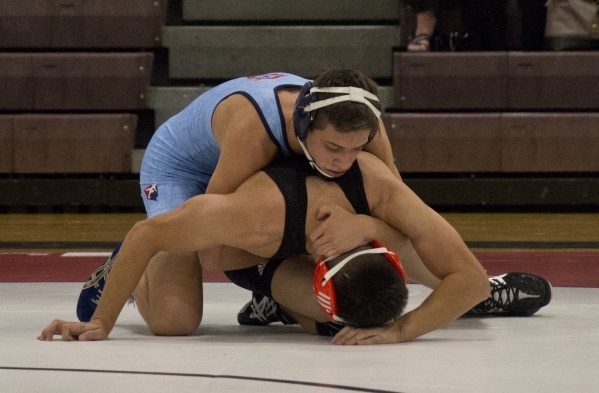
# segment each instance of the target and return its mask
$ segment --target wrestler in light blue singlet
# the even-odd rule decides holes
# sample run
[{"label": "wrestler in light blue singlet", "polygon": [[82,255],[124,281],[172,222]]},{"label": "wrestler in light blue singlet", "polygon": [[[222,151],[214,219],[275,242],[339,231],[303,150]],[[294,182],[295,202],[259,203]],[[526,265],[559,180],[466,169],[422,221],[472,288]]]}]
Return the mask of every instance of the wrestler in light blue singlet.
[{"label": "wrestler in light blue singlet", "polygon": [[276,92],[283,87],[302,87],[308,80],[294,75],[283,73],[272,73],[263,75],[237,78],[219,85],[202,94],[179,113],[168,120],[158,128],[147,147],[142,163],[140,175],[141,194],[149,217],[172,210],[189,198],[204,193],[218,161],[220,151],[212,132],[211,121],[214,110],[221,101],[233,94],[242,94],[254,105],[271,139],[276,144],[280,157],[289,157],[293,155],[287,140],[285,127]]}]

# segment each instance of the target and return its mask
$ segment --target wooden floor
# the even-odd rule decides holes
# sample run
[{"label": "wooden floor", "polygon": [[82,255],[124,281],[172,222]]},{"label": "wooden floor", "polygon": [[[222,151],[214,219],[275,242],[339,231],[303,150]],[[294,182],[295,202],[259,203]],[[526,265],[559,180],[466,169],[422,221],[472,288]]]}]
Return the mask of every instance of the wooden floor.
[{"label": "wooden floor", "polygon": [[[493,248],[488,246],[495,244],[501,248],[506,248],[523,243],[545,248],[599,248],[599,214],[481,213],[449,213],[442,214],[472,248]],[[142,214],[7,214],[0,216],[0,251],[5,252],[32,249],[41,249],[45,244],[51,249],[85,248],[90,249],[108,249],[107,245],[121,240],[134,223],[146,217]]]},{"label": "wooden floor", "polygon": [[[510,271],[521,271],[540,275],[551,281],[554,286],[577,287],[599,287],[599,214],[501,214],[497,213],[477,214],[452,213],[443,215],[457,230],[486,270],[489,275],[497,275]],[[145,219],[143,214],[25,214],[21,215],[0,215],[0,282],[30,282],[82,281],[105,260],[106,256],[137,221]],[[206,271],[205,280],[220,282],[227,281],[223,273],[210,276]],[[70,258],[61,258],[66,252]],[[77,258],[73,260],[73,251]]]}]

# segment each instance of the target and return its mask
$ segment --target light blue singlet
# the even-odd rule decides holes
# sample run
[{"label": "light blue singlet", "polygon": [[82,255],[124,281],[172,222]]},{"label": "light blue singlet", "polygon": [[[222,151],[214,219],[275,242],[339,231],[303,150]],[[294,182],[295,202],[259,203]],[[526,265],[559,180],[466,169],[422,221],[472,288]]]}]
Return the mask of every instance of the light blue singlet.
[{"label": "light blue singlet", "polygon": [[283,87],[302,87],[308,80],[294,75],[283,73],[273,73],[263,75],[237,78],[219,85],[202,94],[179,113],[168,120],[158,128],[147,147],[142,163],[140,175],[141,193],[148,217],[172,210],[191,197],[204,193],[218,161],[220,151],[212,132],[211,121],[214,110],[221,101],[233,94],[242,94],[254,105],[271,139],[276,144],[280,157],[290,157],[292,153],[287,140],[285,127],[276,92]]}]

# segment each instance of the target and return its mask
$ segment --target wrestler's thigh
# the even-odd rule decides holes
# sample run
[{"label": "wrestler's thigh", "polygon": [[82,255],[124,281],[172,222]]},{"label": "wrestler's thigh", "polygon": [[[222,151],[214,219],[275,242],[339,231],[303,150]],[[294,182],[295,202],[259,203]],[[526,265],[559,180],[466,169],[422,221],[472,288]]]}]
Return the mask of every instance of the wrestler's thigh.
[{"label": "wrestler's thigh", "polygon": [[196,253],[184,254],[169,254],[161,252],[151,260],[134,293],[134,297],[140,312],[152,332],[157,335],[187,335],[192,333],[198,328],[202,318],[203,308],[202,281],[202,271]]},{"label": "wrestler's thigh", "polygon": [[271,290],[273,298],[280,304],[294,313],[308,318],[322,322],[328,321],[328,317],[324,313],[317,301],[313,289],[313,280],[315,268],[315,263],[312,257],[305,256],[296,256],[285,260],[279,266],[275,272],[271,284]]}]

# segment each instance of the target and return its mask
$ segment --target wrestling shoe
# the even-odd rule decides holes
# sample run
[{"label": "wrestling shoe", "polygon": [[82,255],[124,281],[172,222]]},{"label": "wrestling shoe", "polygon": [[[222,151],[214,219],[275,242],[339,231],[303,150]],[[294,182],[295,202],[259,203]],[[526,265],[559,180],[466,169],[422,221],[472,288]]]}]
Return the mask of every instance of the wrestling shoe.
[{"label": "wrestling shoe", "polygon": [[253,292],[252,295],[252,299],[244,305],[237,315],[237,320],[240,325],[260,326],[265,326],[271,323],[277,322],[281,322],[287,325],[297,324],[297,321],[283,312],[276,301],[266,296]]},{"label": "wrestling shoe", "polygon": [[82,322],[89,322],[95,311],[99,302],[104,287],[106,282],[107,276],[111,269],[116,255],[117,255],[122,243],[119,243],[114,250],[110,257],[99,267],[93,272],[84,284],[77,303],[76,312],[78,319]]},{"label": "wrestling shoe", "polygon": [[510,316],[530,316],[534,314],[541,308],[549,304],[552,296],[552,288],[550,283],[542,277],[526,273],[514,272],[510,272],[499,276],[489,277],[491,288],[491,294],[488,299],[480,303],[470,310],[466,315],[487,315]]}]

